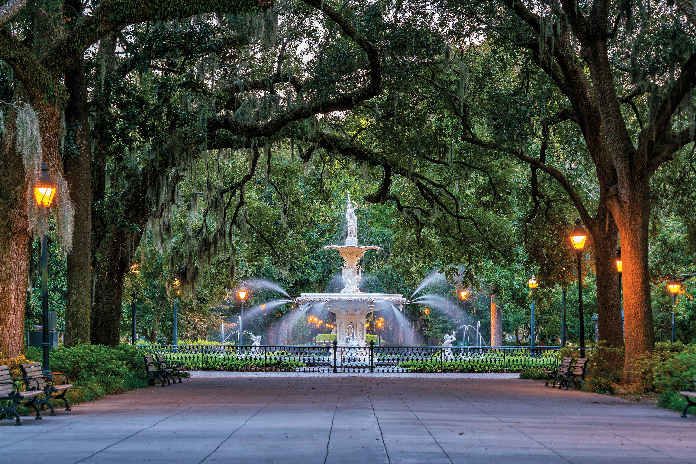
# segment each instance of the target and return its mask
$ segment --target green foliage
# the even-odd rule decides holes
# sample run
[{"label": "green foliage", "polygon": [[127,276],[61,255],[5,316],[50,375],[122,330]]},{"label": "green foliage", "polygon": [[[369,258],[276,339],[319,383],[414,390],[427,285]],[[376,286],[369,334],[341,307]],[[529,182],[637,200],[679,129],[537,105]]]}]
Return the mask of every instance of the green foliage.
[{"label": "green foliage", "polygon": [[546,374],[544,373],[543,369],[536,367],[529,368],[525,368],[520,371],[520,379],[543,380],[547,378]]},{"label": "green foliage", "polygon": [[220,349],[213,353],[196,353],[170,352],[166,353],[167,360],[172,363],[181,365],[188,370],[238,371],[294,371],[298,368],[306,366],[304,362],[291,356],[286,352],[282,351],[253,353],[248,352],[238,353],[233,348],[228,346],[224,350]]},{"label": "green foliage", "polygon": [[494,350],[481,357],[456,357],[452,358],[442,353],[436,353],[429,360],[407,361],[399,364],[399,367],[406,368],[413,372],[466,372],[475,373],[498,372],[517,372],[528,371],[532,369],[540,370],[553,367],[557,362],[553,353],[549,351],[540,357],[533,357],[523,350],[504,353]]},{"label": "green foliage", "polygon": [[[50,355],[51,371],[60,372],[68,376],[69,380],[74,386],[66,395],[70,401],[75,403],[94,400],[109,394],[118,393],[143,387],[147,385],[142,355],[136,348],[126,345],[122,345],[112,348],[99,345],[79,345],[74,347],[51,350]],[[28,348],[27,353],[28,358],[32,360],[41,360],[41,350],[37,348]]]},{"label": "green foliage", "polygon": [[696,378],[696,345],[684,345],[678,342],[673,344],[669,343],[658,343],[654,351],[640,358],[637,364],[637,378],[640,383],[638,387],[647,392],[654,391],[660,393],[681,390],[686,382]]}]

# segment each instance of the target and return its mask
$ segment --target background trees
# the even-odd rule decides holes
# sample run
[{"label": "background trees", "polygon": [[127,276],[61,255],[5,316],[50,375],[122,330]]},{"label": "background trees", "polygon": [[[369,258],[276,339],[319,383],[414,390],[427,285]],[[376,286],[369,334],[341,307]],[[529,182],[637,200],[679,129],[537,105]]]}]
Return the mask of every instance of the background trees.
[{"label": "background trees", "polygon": [[[102,2],[92,11],[79,2],[65,3],[47,40],[33,40],[37,11],[28,6],[12,19],[0,38],[4,102],[29,101],[43,119],[42,134],[54,175],[64,173],[76,212],[72,252],[68,255],[66,318],[67,341],[117,344],[120,336],[124,296],[136,292],[157,333],[175,277],[185,284],[184,314],[213,309],[215,324],[223,316],[226,291],[244,278],[260,275],[280,281],[291,294],[322,288],[339,266],[338,259],[320,251],[322,245],[341,241],[338,221],[346,192],[361,200],[366,228],[361,240],[384,246],[385,252],[367,258],[367,265],[387,288],[408,294],[434,267],[485,294],[495,287],[505,308],[507,331],[524,331],[529,300],[524,285],[531,272],[540,279],[538,337],[550,340],[558,331],[558,290],[573,284],[573,260],[567,246],[567,231],[578,214],[594,239],[584,265],[596,292],[600,338],[618,347],[624,343],[619,282],[613,260],[620,237],[623,258],[628,380],[634,358],[651,347],[654,332],[649,290],[667,273],[692,273],[691,153],[686,151],[693,140],[693,32],[688,5],[556,2],[490,1],[337,3],[308,1],[200,3],[193,8],[173,3],[161,11],[134,12],[126,1]],[[7,173],[5,239],[5,280],[0,279],[0,314],[9,330],[1,350],[18,350],[17,317],[23,310],[23,267],[21,259],[29,239],[22,195],[32,178],[24,177],[14,139],[13,103],[5,117],[2,167]],[[431,336],[452,328],[446,324],[431,324]],[[136,261],[143,266],[140,275],[128,274]],[[685,240],[683,249],[675,245],[676,234]],[[408,316],[420,324],[417,310]],[[64,112],[65,130],[57,123]]]}]

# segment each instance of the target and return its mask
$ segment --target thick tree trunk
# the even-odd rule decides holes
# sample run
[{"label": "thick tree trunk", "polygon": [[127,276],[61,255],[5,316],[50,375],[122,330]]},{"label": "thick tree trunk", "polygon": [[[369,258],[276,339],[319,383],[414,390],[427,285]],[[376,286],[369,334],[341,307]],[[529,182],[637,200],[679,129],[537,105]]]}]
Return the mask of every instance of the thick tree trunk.
[{"label": "thick tree trunk", "polygon": [[122,313],[122,297],[125,275],[129,268],[129,258],[125,249],[126,242],[122,234],[113,234],[106,238],[105,242],[97,253],[94,270],[95,276],[94,303],[91,314],[91,324],[90,337],[93,344],[115,346],[120,343],[120,324]]},{"label": "thick tree trunk", "polygon": [[91,156],[89,138],[89,124],[87,111],[86,84],[84,69],[84,59],[80,56],[76,65],[67,71],[65,80],[70,96],[66,110],[67,140],[64,161],[65,174],[75,209],[72,249],[67,258],[67,295],[65,320],[66,326],[65,346],[70,346],[90,342],[91,278],[91,170]]},{"label": "thick tree trunk", "polygon": [[648,226],[650,206],[649,189],[645,186],[638,183],[625,190],[629,193],[629,201],[624,202],[621,209],[619,224],[621,243],[623,268],[624,308],[625,315],[626,333],[625,362],[622,383],[632,383],[635,379],[635,371],[637,358],[642,354],[650,352],[654,349],[654,327],[651,307],[650,280],[648,268]]},{"label": "thick tree trunk", "polygon": [[6,126],[0,153],[0,176],[3,180],[0,184],[0,357],[14,357],[24,353],[24,326],[28,272],[28,250],[29,236],[27,230],[28,224],[25,205],[26,199],[26,188],[24,170],[21,159],[14,150],[13,135],[15,131],[15,119],[10,117]]},{"label": "thick tree trunk", "polygon": [[591,231],[593,241],[596,279],[597,293],[598,325],[598,340],[603,342],[612,347],[622,347],[624,343],[623,323],[621,315],[621,294],[619,286],[619,276],[616,266],[615,256],[618,239],[618,229],[613,218],[605,207],[600,205],[599,211]]}]

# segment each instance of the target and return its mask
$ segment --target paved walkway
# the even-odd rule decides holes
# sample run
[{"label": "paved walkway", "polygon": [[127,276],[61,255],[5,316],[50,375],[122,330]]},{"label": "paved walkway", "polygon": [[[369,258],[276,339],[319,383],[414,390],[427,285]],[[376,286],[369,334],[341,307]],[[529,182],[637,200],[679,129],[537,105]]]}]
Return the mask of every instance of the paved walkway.
[{"label": "paved walkway", "polygon": [[696,417],[681,419],[679,413],[620,399],[575,391],[561,391],[513,376],[357,374],[314,375],[241,373],[220,375],[196,373],[193,378],[164,388],[152,387],[73,407],[73,412],[58,411],[55,417],[46,416],[40,422],[25,416],[22,427],[15,427],[10,420],[0,421],[0,463],[271,463],[595,463],[696,463]]}]

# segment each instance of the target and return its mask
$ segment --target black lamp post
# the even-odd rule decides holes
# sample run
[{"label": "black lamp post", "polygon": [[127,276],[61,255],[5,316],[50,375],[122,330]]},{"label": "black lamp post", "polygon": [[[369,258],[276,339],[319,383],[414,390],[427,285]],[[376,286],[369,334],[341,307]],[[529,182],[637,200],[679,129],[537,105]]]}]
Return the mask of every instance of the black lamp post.
[{"label": "black lamp post", "polygon": [[531,291],[531,302],[530,325],[530,353],[531,355],[535,348],[535,298],[534,291],[538,286],[538,282],[533,274],[528,281],[528,285]]},{"label": "black lamp post", "polygon": [[[48,274],[48,259],[47,234],[44,233],[42,239],[42,252],[41,256],[42,266],[42,349],[43,353],[42,368],[45,375],[51,375],[49,358],[50,342],[48,299],[48,292],[47,288]],[[34,188],[34,193],[38,208],[49,208],[55,195],[55,187],[51,182],[49,174],[48,166],[42,162],[41,173],[39,178]]]},{"label": "black lamp post", "polygon": [[174,286],[176,287],[176,296],[173,303],[173,345],[176,346],[178,345],[178,296],[180,292],[181,281],[177,278],[174,282]]},{"label": "black lamp post", "polygon": [[241,308],[239,322],[238,341],[238,345],[241,346],[242,344],[243,331],[244,301],[248,294],[247,290],[243,288],[239,288],[237,292],[239,298],[241,302]]},{"label": "black lamp post", "polygon": [[132,293],[132,312],[131,316],[132,318],[132,345],[136,345],[136,317],[137,313],[136,304],[136,295],[135,291],[133,292]]},{"label": "black lamp post", "polygon": [[681,290],[681,282],[676,279],[676,277],[672,277],[667,284],[669,290],[672,295],[672,307],[671,330],[671,342],[674,343],[675,339],[675,312],[676,296]]},{"label": "black lamp post", "polygon": [[582,283],[581,260],[582,254],[586,243],[587,235],[583,227],[579,217],[575,222],[575,226],[570,235],[571,241],[576,254],[577,260],[578,295],[578,312],[580,323],[579,333],[580,343],[580,354],[581,358],[585,358],[585,346],[584,323],[582,291]]}]

